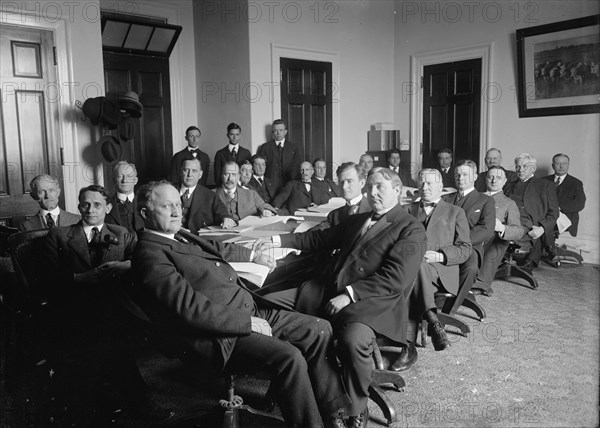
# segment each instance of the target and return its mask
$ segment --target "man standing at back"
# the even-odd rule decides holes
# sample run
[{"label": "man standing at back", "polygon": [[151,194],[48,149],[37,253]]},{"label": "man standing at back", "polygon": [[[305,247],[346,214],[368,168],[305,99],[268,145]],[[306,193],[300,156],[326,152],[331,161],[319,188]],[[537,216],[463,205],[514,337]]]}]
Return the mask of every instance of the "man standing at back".
[{"label": "man standing at back", "polygon": [[399,175],[402,182],[403,186],[406,186],[416,188],[417,186],[416,182],[412,179],[411,174],[410,168],[402,167],[401,162],[401,157],[400,150],[396,149],[390,149],[387,156],[388,168],[395,172]]},{"label": "man standing at back", "polygon": [[230,123],[227,127],[227,137],[229,141],[229,144],[216,152],[214,160],[214,179],[216,186],[220,186],[222,183],[222,179],[223,169],[226,162],[233,161],[239,165],[246,160],[250,160],[251,156],[251,152],[245,148],[240,146],[241,132],[241,127],[235,123]]},{"label": "man standing at back", "polygon": [[137,202],[135,198],[134,188],[138,181],[137,172],[135,165],[124,161],[119,161],[113,168],[113,182],[117,193],[108,200],[113,207],[106,216],[105,223],[114,224],[127,228],[131,233],[143,228],[143,221],[137,212]]},{"label": "man standing at back", "polygon": [[30,183],[30,196],[37,201],[40,207],[40,211],[34,216],[29,217],[18,227],[22,231],[51,228],[57,226],[69,226],[76,223],[80,220],[80,216],[61,209],[58,204],[61,191],[59,181],[55,178],[46,174],[35,176]]},{"label": "man standing at back", "polygon": [[442,177],[442,183],[444,188],[453,187],[451,188],[456,188],[456,185],[454,177],[454,167],[452,166],[453,158],[452,150],[448,148],[443,148],[438,152],[437,156],[439,167],[437,168],[440,172]]},{"label": "man standing at back", "polygon": [[169,181],[174,184],[178,182],[181,167],[184,160],[198,159],[200,163],[203,174],[200,180],[200,184],[206,188],[210,161],[208,155],[199,149],[201,133],[200,129],[195,126],[189,126],[186,131],[185,138],[187,142],[187,147],[175,154],[172,159],[171,162],[169,177]]},{"label": "man standing at back", "polygon": [[[513,171],[504,169],[501,165],[502,163],[502,155],[500,150],[496,148],[491,148],[486,151],[485,162],[486,168],[489,170],[493,165],[503,169],[506,180],[502,190],[505,191],[514,184],[518,179],[517,174]],[[475,189],[480,192],[487,192],[487,174],[483,172],[480,172],[475,182]]]},{"label": "man standing at back", "polygon": [[287,132],[286,125],[282,119],[276,119],[272,125],[272,131],[273,139],[265,143],[259,148],[258,153],[266,159],[267,166],[266,175],[270,179],[275,180],[282,186],[288,182],[297,178],[300,162],[302,161],[300,152],[297,146],[286,138]]}]

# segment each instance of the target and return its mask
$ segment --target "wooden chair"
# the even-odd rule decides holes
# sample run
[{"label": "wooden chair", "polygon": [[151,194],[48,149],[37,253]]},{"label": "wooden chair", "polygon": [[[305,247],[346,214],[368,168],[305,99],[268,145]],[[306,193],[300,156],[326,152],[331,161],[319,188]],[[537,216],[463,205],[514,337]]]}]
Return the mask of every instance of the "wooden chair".
[{"label": "wooden chair", "polygon": [[531,270],[525,267],[519,266],[514,256],[515,256],[518,246],[515,242],[511,241],[501,264],[496,272],[494,279],[503,279],[509,277],[514,277],[524,279],[529,285],[534,290],[538,288],[538,281],[534,278]]}]

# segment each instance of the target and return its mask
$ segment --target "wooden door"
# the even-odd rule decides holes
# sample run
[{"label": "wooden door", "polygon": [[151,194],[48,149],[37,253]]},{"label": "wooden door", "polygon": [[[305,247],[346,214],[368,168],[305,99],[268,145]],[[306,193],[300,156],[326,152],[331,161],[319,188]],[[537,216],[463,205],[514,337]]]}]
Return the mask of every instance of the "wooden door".
[{"label": "wooden door", "polygon": [[[0,28],[0,51],[2,55],[0,63],[0,95],[2,99],[0,107],[0,216],[6,225],[12,223],[9,219],[35,214],[39,209],[39,204],[29,196],[29,182],[38,174],[49,174],[62,181],[62,172],[60,152],[61,140],[58,125],[58,99],[60,92],[57,82],[54,58],[54,40],[52,31],[16,27],[3,24]],[[60,205],[64,208],[64,195],[61,194]]]},{"label": "wooden door", "polygon": [[[135,135],[134,139],[122,144],[122,159],[135,164],[137,169],[140,185],[149,181],[167,177],[172,153],[171,105],[170,101],[169,62],[168,58],[159,58],[155,57],[104,52],[104,68],[106,92],[106,96],[116,99],[128,91],[135,91],[140,97],[140,101],[144,107],[142,117],[135,120]],[[108,174],[106,182],[112,184],[112,171],[104,171]],[[113,134],[118,137],[116,129]]]},{"label": "wooden door", "polygon": [[317,158],[324,158],[327,164],[327,173],[330,178],[333,172],[332,169],[332,110],[331,106],[332,92],[332,63],[281,58],[280,62],[281,80],[281,117],[286,122],[288,130],[287,138],[298,146],[301,151],[302,159],[311,162]]},{"label": "wooden door", "polygon": [[481,59],[475,59],[462,61],[432,65],[424,67],[423,86],[423,140],[422,159],[424,168],[438,167],[437,152],[441,149],[446,147],[452,149],[454,162],[463,159],[469,159],[478,163],[480,154],[480,114],[481,92]]}]

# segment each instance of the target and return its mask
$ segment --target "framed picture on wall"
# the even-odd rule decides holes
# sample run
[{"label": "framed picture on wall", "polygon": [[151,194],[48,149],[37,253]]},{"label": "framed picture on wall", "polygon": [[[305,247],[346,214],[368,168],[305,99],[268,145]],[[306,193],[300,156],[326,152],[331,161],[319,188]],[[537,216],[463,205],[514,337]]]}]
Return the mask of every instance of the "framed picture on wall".
[{"label": "framed picture on wall", "polygon": [[530,117],[573,114],[596,113],[600,112],[600,79],[599,70],[600,48],[600,14],[586,17],[517,30],[518,101],[519,117]]}]

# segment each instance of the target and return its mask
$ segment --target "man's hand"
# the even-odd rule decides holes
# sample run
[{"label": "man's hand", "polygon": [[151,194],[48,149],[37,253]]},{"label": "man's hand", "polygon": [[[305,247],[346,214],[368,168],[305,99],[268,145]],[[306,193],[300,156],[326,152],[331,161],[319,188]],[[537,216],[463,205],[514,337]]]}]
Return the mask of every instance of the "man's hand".
[{"label": "man's hand", "polygon": [[262,334],[268,336],[272,336],[272,332],[271,327],[267,321],[261,318],[251,316],[251,331],[257,333]]},{"label": "man's hand", "polygon": [[267,209],[263,209],[261,213],[261,217],[270,217],[274,215],[275,214],[271,211]]},{"label": "man's hand", "polygon": [[541,237],[544,233],[544,228],[541,226],[532,226],[531,230],[528,232],[528,236],[529,236],[533,239],[537,239]]},{"label": "man's hand", "polygon": [[352,302],[349,296],[344,293],[333,298],[328,301],[325,307],[325,312],[330,316],[334,315]]},{"label": "man's hand", "polygon": [[276,267],[276,260],[272,257],[267,254],[269,253],[261,252],[257,252],[253,260],[253,262],[261,265],[267,266],[270,270],[271,273]]},{"label": "man's hand", "polygon": [[444,259],[444,254],[440,252],[429,250],[427,250],[424,256],[423,261],[427,262],[428,263],[443,263]]},{"label": "man's hand", "polygon": [[495,231],[500,233],[500,234],[504,233],[505,229],[505,225],[497,218],[496,217],[495,227]]},{"label": "man's hand", "polygon": [[130,270],[131,266],[131,261],[127,260],[128,261],[114,261],[108,262],[103,264],[98,267],[100,275],[101,275],[103,280],[109,279],[113,279],[124,275]]},{"label": "man's hand", "polygon": [[236,226],[236,221],[230,218],[225,218],[222,223],[221,226],[224,229],[228,229]]},{"label": "man's hand", "polygon": [[255,240],[252,246],[252,249],[257,252],[266,251],[267,251],[274,246],[271,237],[267,237],[263,238],[259,238]]}]

